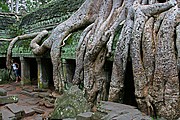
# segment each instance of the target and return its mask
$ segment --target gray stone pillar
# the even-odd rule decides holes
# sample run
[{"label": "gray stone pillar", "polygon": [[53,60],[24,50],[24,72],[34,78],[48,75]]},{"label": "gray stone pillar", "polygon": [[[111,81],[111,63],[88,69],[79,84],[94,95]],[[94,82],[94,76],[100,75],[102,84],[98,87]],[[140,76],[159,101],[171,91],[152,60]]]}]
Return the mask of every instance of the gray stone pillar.
[{"label": "gray stone pillar", "polygon": [[21,67],[21,84],[24,85],[26,83],[30,82],[30,65],[28,61],[28,59],[27,61],[24,57],[20,57]]},{"label": "gray stone pillar", "polygon": [[37,74],[38,84],[38,88],[42,88],[43,87],[42,74],[41,62],[41,58],[36,58],[37,63],[38,67],[38,73],[37,71],[38,76]]},{"label": "gray stone pillar", "polygon": [[72,83],[73,76],[75,71],[75,60],[65,60],[65,62],[63,62],[63,67],[66,73],[65,76],[66,74],[66,82],[71,83]]},{"label": "gray stone pillar", "polygon": [[48,73],[45,72],[47,68],[46,67],[45,68],[46,64],[49,64],[47,63],[43,64],[43,62],[41,58],[36,58],[37,63],[38,67],[38,76],[37,74],[38,78],[38,88],[47,88],[48,86],[48,80],[46,78],[46,74]]},{"label": "gray stone pillar", "polygon": [[52,66],[51,59],[49,58],[43,58],[41,59],[41,63],[42,67],[41,65],[42,70],[42,74],[43,88],[47,88],[49,85],[48,84],[51,79],[53,82],[52,75],[53,77]]}]

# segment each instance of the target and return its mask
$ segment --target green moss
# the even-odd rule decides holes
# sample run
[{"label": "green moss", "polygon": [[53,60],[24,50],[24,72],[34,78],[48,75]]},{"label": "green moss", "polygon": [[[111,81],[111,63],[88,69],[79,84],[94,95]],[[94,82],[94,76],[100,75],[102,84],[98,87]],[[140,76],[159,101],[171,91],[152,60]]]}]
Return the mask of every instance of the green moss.
[{"label": "green moss", "polygon": [[51,119],[59,119],[68,118],[72,118],[76,117],[77,114],[85,112],[90,111],[90,107],[89,107],[87,102],[83,95],[83,92],[77,87],[79,86],[72,86],[69,90],[64,93],[63,95],[56,99],[55,106],[56,106],[53,113],[52,112]]},{"label": "green moss", "polygon": [[75,56],[76,48],[78,44],[80,37],[80,36],[82,32],[82,30],[78,30],[80,31],[75,32],[69,37],[67,41],[64,42],[66,43],[64,47],[62,47],[62,53],[61,57],[64,58],[69,58],[73,59],[71,58],[75,59]]},{"label": "green moss", "polygon": [[63,18],[64,16],[64,19],[62,19],[59,21],[57,22],[61,22],[68,18],[71,14],[77,10],[84,1],[85,0],[76,0],[72,2],[72,0],[53,0],[53,1],[37,10],[38,11],[33,11],[35,12],[30,13],[23,17],[21,24],[21,26],[30,25],[43,21],[49,20],[55,18]]},{"label": "green moss", "polygon": [[7,33],[11,38],[13,38],[20,35],[24,34],[24,30],[21,28],[19,28],[19,23],[17,23],[19,22],[15,23],[11,25],[8,26]]},{"label": "green moss", "polygon": [[[9,82],[9,73],[7,69],[0,69],[0,84],[6,83]],[[11,79],[14,79],[15,81],[15,76],[13,72],[13,70],[10,75]]]},{"label": "green moss", "polygon": [[10,25],[11,27],[15,22],[16,24],[16,20],[15,16],[11,16],[6,15],[2,16],[0,18],[0,38],[11,38],[11,37],[8,33]]}]

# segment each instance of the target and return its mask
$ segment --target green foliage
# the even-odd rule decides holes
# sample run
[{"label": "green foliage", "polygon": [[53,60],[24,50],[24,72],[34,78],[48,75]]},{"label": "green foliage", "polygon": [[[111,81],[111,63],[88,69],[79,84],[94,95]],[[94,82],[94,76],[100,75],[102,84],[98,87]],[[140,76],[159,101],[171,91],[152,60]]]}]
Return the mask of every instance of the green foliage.
[{"label": "green foliage", "polygon": [[6,54],[9,44],[8,42],[4,41],[0,41],[0,54]]},{"label": "green foliage", "polygon": [[46,4],[52,0],[27,0],[26,2],[27,10],[28,12],[32,12],[37,10],[38,9],[42,6]]},{"label": "green foliage", "polygon": [[19,47],[27,48],[28,50],[31,40],[24,40],[22,41],[17,41],[16,45]]},{"label": "green foliage", "polygon": [[9,9],[7,4],[6,4],[1,0],[0,3],[0,12],[9,12]]},{"label": "green foliage", "polygon": [[[23,17],[22,20],[21,26],[32,26],[33,29],[38,26],[39,27],[42,25],[36,23],[42,23],[42,21],[47,21],[55,23],[60,23],[67,19],[71,14],[77,10],[84,1],[85,0],[76,0],[72,2],[72,0],[53,0],[47,4],[41,5],[39,9],[33,9],[33,11],[30,11],[32,12],[28,14]],[[43,24],[47,25],[49,23],[44,22]],[[37,24],[34,26],[32,25]]]},{"label": "green foliage", "polygon": [[11,38],[24,34],[24,30],[20,28],[19,29],[19,24],[17,23],[13,23],[15,24],[10,25],[7,31],[7,33]]},{"label": "green foliage", "polygon": [[71,45],[76,46],[78,42],[78,41],[80,38],[80,36],[82,32],[82,30],[79,30],[79,31],[72,33],[72,34],[68,39],[66,42],[66,45]]},{"label": "green foliage", "polygon": [[[0,69],[0,84],[5,83],[8,81],[9,81],[9,73],[7,69]],[[10,75],[12,79],[15,79],[15,77],[12,71],[11,74],[12,75]]]}]

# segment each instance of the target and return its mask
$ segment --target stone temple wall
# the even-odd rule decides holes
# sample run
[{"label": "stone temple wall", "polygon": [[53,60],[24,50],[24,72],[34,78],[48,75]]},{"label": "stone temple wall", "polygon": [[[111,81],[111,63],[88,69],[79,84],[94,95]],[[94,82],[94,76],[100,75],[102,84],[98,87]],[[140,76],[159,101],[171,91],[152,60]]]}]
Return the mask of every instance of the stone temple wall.
[{"label": "stone temple wall", "polygon": [[[15,15],[9,14],[0,14],[0,38],[14,38],[9,35],[10,27],[15,24],[16,24],[16,26],[26,34],[41,31],[45,29],[51,32],[56,26],[64,21],[70,17],[70,15],[78,9],[84,1],[85,0],[53,0],[53,1],[46,5],[38,9],[33,12],[21,17],[20,17],[19,21],[17,21],[17,17]],[[77,43],[78,42],[74,39],[79,39],[80,33],[82,32],[75,32],[75,34],[69,39],[73,39],[73,41],[69,40],[68,41],[67,48],[66,45],[63,49],[64,53],[62,56],[67,57],[71,56],[71,59],[74,59],[75,55],[74,53],[75,51],[75,47],[74,47]],[[29,56],[33,54],[29,46],[30,41],[18,41],[15,45],[13,49],[13,54],[24,54],[29,55]],[[1,40],[0,45],[1,43],[0,47],[1,51],[0,54],[2,57],[2,54],[6,54],[8,45],[8,42],[2,42]]]},{"label": "stone temple wall", "polygon": [[59,24],[61,23],[71,16],[71,14],[77,10],[81,5],[84,1],[85,0],[53,0],[53,1],[39,9],[31,13],[30,13],[23,17],[21,22],[20,27],[25,30],[26,33],[33,32],[42,31],[43,29],[50,30],[51,30]]},{"label": "stone temple wall", "polygon": [[8,33],[9,29],[13,24],[17,22],[17,17],[14,15],[12,15],[0,13],[0,38],[9,38],[10,36]]}]

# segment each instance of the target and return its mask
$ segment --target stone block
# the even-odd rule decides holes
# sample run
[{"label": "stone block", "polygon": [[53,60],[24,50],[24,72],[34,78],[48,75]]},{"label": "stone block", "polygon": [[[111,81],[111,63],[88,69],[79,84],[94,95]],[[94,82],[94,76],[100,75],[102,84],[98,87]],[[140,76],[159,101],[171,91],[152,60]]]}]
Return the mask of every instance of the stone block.
[{"label": "stone block", "polygon": [[0,96],[0,105],[8,104],[13,103],[17,103],[18,101],[18,96],[13,95],[11,96]]},{"label": "stone block", "polygon": [[7,91],[5,89],[1,88],[0,89],[0,96],[6,96],[7,95]]},{"label": "stone block", "polygon": [[25,113],[22,107],[17,105],[18,104],[12,103],[14,104],[7,104],[6,106],[11,112],[15,114],[16,118],[20,119],[21,118],[23,117]]},{"label": "stone block", "polygon": [[75,118],[78,114],[90,111],[90,106],[88,104],[87,100],[84,98],[83,91],[78,88],[78,86],[72,86],[71,88],[62,95],[58,97],[57,98],[55,104],[55,108],[51,115],[51,119],[58,119],[71,118]]},{"label": "stone block", "polygon": [[35,110],[35,112],[40,114],[44,114],[44,110],[43,110],[39,108],[36,107],[31,109]]},{"label": "stone block", "polygon": [[9,86],[5,88],[7,92],[8,90],[8,92],[11,91],[16,90],[16,87],[14,86]]},{"label": "stone block", "polygon": [[33,92],[47,92],[49,90],[47,89],[43,89],[35,88],[34,87]]},{"label": "stone block", "polygon": [[77,115],[76,120],[92,120],[92,115],[95,113],[91,112],[84,112],[86,113],[81,113]]},{"label": "stone block", "polygon": [[76,118],[63,118],[65,119],[61,119],[64,120],[76,120]]},{"label": "stone block", "polygon": [[41,101],[39,100],[32,100],[34,99],[27,101],[26,103],[30,104],[31,105],[35,105],[39,103]]},{"label": "stone block", "polygon": [[21,89],[28,92],[33,92],[32,88],[28,87],[24,87],[24,88]]},{"label": "stone block", "polygon": [[101,101],[98,106],[97,111],[97,112],[104,113],[102,114],[106,113],[106,115],[105,115],[100,119],[111,120],[132,120],[130,119],[137,120],[150,120],[152,119],[148,116],[143,115],[137,108],[136,110],[136,107],[131,106],[123,104],[111,102],[105,101]]},{"label": "stone block", "polygon": [[50,95],[50,93],[44,92],[39,92],[39,97],[43,98],[51,96]]},{"label": "stone block", "polygon": [[45,120],[45,118],[42,118],[44,117],[40,114],[39,114],[35,115],[36,116],[32,119],[35,120]]},{"label": "stone block", "polygon": [[3,108],[1,110],[2,115],[2,119],[0,120],[12,120],[16,119],[16,118],[15,114],[10,111],[10,110]]},{"label": "stone block", "polygon": [[24,116],[30,116],[34,114],[35,114],[36,111],[33,109],[35,106],[29,106],[31,107],[27,106],[21,106],[21,107],[24,111]]},{"label": "stone block", "polygon": [[24,95],[32,97],[36,97],[37,98],[38,97],[38,93],[36,92],[31,92],[23,90],[20,92],[20,93]]},{"label": "stone block", "polygon": [[45,101],[44,103],[45,107],[50,108],[54,108],[54,104],[50,103],[49,101]]}]

